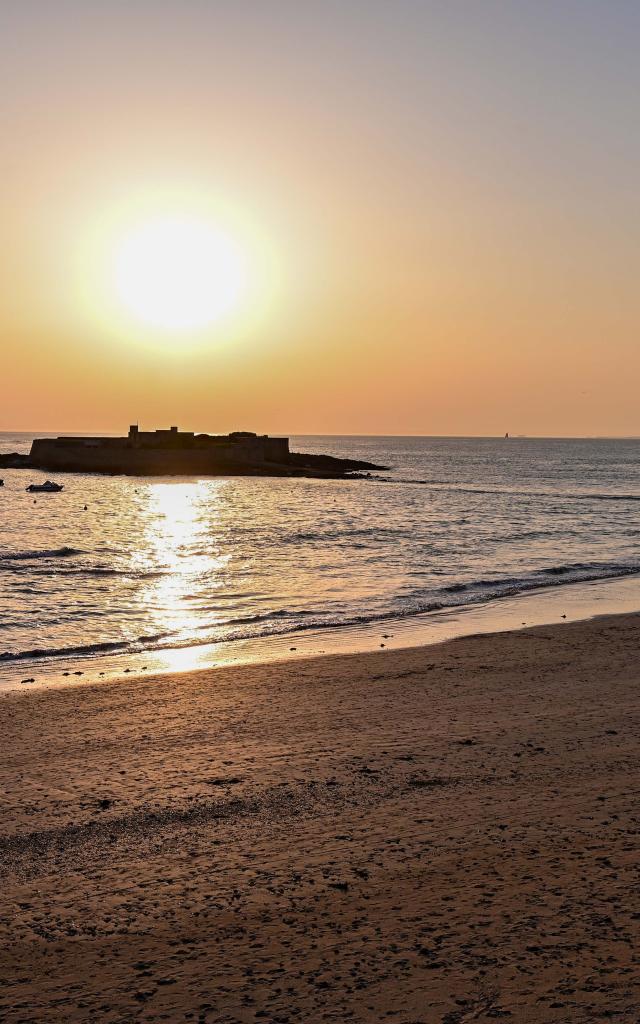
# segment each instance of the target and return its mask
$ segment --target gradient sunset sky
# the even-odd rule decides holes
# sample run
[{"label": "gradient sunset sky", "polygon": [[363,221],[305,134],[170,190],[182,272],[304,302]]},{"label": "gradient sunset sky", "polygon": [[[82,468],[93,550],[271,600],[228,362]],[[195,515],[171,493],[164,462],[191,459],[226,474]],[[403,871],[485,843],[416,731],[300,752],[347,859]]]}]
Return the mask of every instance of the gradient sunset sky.
[{"label": "gradient sunset sky", "polygon": [[[640,4],[632,0],[132,0],[6,0],[0,8],[1,156],[0,336],[2,348],[0,430],[123,431],[135,420],[148,429],[176,422],[185,429],[292,433],[640,435],[640,128]],[[242,261],[243,287],[223,315],[197,327],[146,323],[116,287],[117,267],[146,224],[182,219],[219,229]],[[202,272],[202,251],[174,252],[189,281]]]}]

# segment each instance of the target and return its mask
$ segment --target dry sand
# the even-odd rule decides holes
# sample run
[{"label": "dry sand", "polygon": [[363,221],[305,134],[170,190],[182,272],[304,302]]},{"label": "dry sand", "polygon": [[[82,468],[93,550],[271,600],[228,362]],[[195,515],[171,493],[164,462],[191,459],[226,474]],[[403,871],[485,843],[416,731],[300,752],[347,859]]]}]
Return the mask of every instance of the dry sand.
[{"label": "dry sand", "polygon": [[213,670],[196,674],[8,694],[0,698],[0,942],[0,1019],[7,1024],[62,1021],[337,1022],[575,1022],[640,1021],[640,916],[639,837],[640,615],[456,640],[438,647]]}]

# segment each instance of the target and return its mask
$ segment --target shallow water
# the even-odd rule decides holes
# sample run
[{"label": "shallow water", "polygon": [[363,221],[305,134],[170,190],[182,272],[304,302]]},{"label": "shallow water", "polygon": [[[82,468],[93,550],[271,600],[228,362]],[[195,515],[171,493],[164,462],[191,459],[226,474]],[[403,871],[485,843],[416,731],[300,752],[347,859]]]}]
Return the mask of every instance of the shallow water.
[{"label": "shallow water", "polygon": [[[419,615],[444,608],[468,608],[535,590],[583,581],[612,579],[640,573],[640,440],[577,440],[312,437],[291,439],[293,449],[360,457],[393,466],[386,479],[334,481],[240,478],[157,480],[60,474],[66,490],[56,495],[27,495],[25,485],[47,474],[4,470],[5,487],[0,490],[0,658],[28,670],[31,661],[105,652],[136,652],[304,633],[329,627],[341,629]],[[0,451],[28,450],[32,435],[0,435]]]}]

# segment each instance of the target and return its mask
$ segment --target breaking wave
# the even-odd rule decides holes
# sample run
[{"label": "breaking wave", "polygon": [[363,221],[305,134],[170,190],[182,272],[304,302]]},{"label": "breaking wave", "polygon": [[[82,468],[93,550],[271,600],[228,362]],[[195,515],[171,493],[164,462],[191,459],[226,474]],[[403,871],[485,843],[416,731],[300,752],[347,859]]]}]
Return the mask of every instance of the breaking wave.
[{"label": "breaking wave", "polygon": [[594,563],[561,564],[539,568],[521,576],[508,576],[454,583],[441,588],[413,591],[403,604],[374,614],[323,614],[320,610],[298,609],[279,609],[253,615],[228,618],[217,623],[218,630],[196,638],[180,636],[168,632],[138,637],[132,640],[116,640],[99,643],[53,648],[44,647],[21,651],[0,653],[0,662],[8,662],[81,656],[88,656],[192,647],[223,642],[261,639],[316,630],[351,628],[375,623],[403,619],[446,609],[461,609],[534,591],[573,584],[610,580],[640,574],[640,563]]}]

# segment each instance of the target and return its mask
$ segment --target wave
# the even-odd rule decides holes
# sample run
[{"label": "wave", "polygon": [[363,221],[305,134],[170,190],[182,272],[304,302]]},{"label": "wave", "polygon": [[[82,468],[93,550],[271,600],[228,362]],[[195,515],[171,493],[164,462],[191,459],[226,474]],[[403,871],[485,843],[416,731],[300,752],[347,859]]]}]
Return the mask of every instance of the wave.
[{"label": "wave", "polygon": [[382,477],[372,476],[371,480],[380,480],[389,484],[414,485],[429,487],[439,491],[460,494],[469,494],[485,496],[494,496],[515,497],[523,499],[536,499],[582,501],[640,502],[640,494],[630,493],[588,492],[568,492],[551,489],[546,490],[522,488],[516,489],[505,487],[488,488],[464,484],[457,484],[451,481],[416,478],[392,477]]},{"label": "wave", "polygon": [[[75,568],[66,568],[62,571],[56,569],[56,575],[69,576],[104,577],[117,577],[134,579],[138,580],[153,579],[172,574],[169,570],[157,569],[142,570],[130,569],[121,569],[104,566],[84,566]],[[35,570],[32,575],[50,575],[49,571]]]},{"label": "wave", "polygon": [[118,569],[109,567],[93,566],[84,567],[80,566],[61,569],[60,567],[48,567],[28,568],[20,564],[4,563],[0,565],[0,571],[9,574],[36,577],[54,577],[58,579],[64,579],[74,577],[90,578],[113,577],[137,580],[148,580],[170,575],[170,570],[148,570]]},{"label": "wave", "polygon": [[533,591],[574,584],[617,579],[640,574],[640,563],[572,563],[533,570],[526,575],[456,582],[445,587],[428,591],[423,597],[416,592],[405,606],[374,614],[342,616],[338,619],[301,623],[295,631],[319,628],[339,628],[345,626],[354,626],[392,619],[403,619],[449,608],[462,610],[469,606],[515,596]]},{"label": "wave", "polygon": [[32,550],[0,553],[0,562],[27,561],[46,559],[63,558],[82,554],[81,550],[66,546],[54,549]]},{"label": "wave", "polygon": [[116,640],[56,648],[46,648],[0,653],[0,663],[26,660],[141,652],[162,649],[177,649],[214,644],[289,636],[314,630],[353,628],[391,620],[405,619],[447,609],[463,611],[467,607],[528,593],[532,591],[573,584],[617,579],[640,574],[640,563],[589,563],[561,564],[539,568],[521,576],[511,576],[455,582],[444,587],[422,592],[414,592],[403,605],[376,612],[350,615],[342,610],[326,613],[316,610],[284,608],[226,620],[218,625],[225,633],[198,637],[179,637],[171,633],[159,633],[127,640]]},{"label": "wave", "polygon": [[14,652],[0,652],[0,662],[15,661],[44,658],[51,658],[64,656],[100,654],[126,650],[130,645],[126,642],[119,642],[115,641],[59,648],[43,648]]},{"label": "wave", "polygon": [[405,527],[393,527],[376,525],[374,529],[370,527],[341,527],[334,529],[303,531],[297,531],[279,538],[280,543],[296,545],[300,543],[315,542],[327,543],[333,541],[343,541],[350,542],[354,538],[374,538],[378,541],[385,538],[403,537],[406,533]]},{"label": "wave", "polygon": [[[172,635],[168,633],[161,633],[150,636],[141,637],[134,641],[122,640],[98,642],[90,644],[73,645],[57,648],[39,648],[14,652],[6,651],[0,653],[0,662],[10,662],[34,659],[43,659],[79,656],[88,656],[129,651],[157,648],[162,640],[166,640]],[[165,647],[179,646],[165,643]]]},{"label": "wave", "polygon": [[482,592],[482,598],[488,601],[487,592],[494,592],[494,597],[507,596],[527,591],[580,582],[592,582],[640,574],[640,563],[571,563],[540,568],[522,576],[511,576],[465,582],[457,582],[441,589],[443,593],[464,593]]},{"label": "wave", "polygon": [[[404,606],[369,614],[341,614],[335,617],[320,614],[313,618],[314,612],[298,612],[285,610],[229,621],[228,625],[236,626],[242,623],[256,625],[277,619],[310,616],[303,622],[299,621],[291,633],[319,629],[351,627],[397,619],[404,619],[450,608],[464,610],[465,607],[516,596],[533,591],[574,584],[611,580],[640,574],[640,563],[572,563],[536,569],[525,575],[459,582],[421,594],[415,592]],[[265,631],[255,633],[227,635],[223,639],[227,641],[241,639],[258,639],[270,634]]]},{"label": "wave", "polygon": [[224,624],[229,626],[242,625],[250,625],[255,623],[266,622],[277,620],[305,618],[315,615],[321,615],[323,613],[311,610],[280,609],[261,614],[257,613],[254,615],[227,620]]},{"label": "wave", "polygon": [[56,560],[84,554],[77,549],[62,548],[50,551],[22,552],[0,555],[0,571],[4,573],[32,578],[54,576],[59,579],[74,577],[92,578],[111,577],[140,580],[154,579],[172,574],[170,570],[161,568],[149,569],[119,568],[107,565],[77,563],[72,558],[71,563],[60,563]]}]

